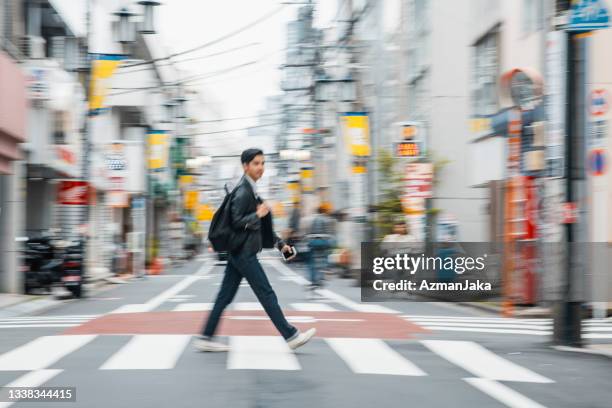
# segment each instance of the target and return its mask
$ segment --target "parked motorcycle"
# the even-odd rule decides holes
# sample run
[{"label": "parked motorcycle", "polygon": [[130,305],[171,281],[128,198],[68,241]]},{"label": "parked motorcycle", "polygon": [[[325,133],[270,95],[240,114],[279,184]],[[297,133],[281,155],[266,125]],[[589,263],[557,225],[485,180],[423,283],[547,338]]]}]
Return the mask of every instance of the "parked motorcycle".
[{"label": "parked motorcycle", "polygon": [[82,243],[62,240],[49,236],[43,236],[36,238],[28,238],[25,242],[22,270],[24,274],[24,287],[25,293],[31,293],[36,289],[42,289],[49,293],[54,285],[63,285],[76,297],[82,297]]},{"label": "parked motorcycle", "polygon": [[74,297],[79,298],[82,296],[83,273],[83,246],[84,244],[81,240],[76,242],[71,242],[64,248],[63,267],[63,272],[61,280],[64,286],[72,293]]}]

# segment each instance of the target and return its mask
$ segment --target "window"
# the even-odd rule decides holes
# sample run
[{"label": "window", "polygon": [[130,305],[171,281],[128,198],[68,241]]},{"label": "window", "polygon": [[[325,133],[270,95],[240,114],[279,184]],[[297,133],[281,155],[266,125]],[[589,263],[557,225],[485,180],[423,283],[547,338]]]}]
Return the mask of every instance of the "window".
[{"label": "window", "polygon": [[429,0],[413,0],[411,17],[409,26],[410,26],[409,42],[410,46],[409,53],[409,78],[412,80],[420,75],[427,67],[430,61],[430,41],[429,18]]},{"label": "window", "polygon": [[58,111],[52,111],[53,129],[53,143],[57,145],[66,144],[65,123],[66,125],[67,114],[66,112]]},{"label": "window", "polygon": [[498,108],[497,82],[499,74],[499,57],[498,32],[495,30],[485,36],[475,44],[473,49],[472,78],[472,112],[474,116],[481,116],[494,114]]},{"label": "window", "polygon": [[533,32],[538,31],[542,29],[543,5],[543,0],[523,0],[522,5],[522,30],[524,34],[529,34]]}]

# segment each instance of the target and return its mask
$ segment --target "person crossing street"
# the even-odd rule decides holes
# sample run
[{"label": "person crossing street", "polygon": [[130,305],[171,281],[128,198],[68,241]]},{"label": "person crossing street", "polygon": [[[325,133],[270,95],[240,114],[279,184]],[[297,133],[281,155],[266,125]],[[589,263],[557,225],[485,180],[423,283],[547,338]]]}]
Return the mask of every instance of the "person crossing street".
[{"label": "person crossing street", "polygon": [[257,257],[257,253],[263,249],[275,247],[284,253],[291,252],[291,248],[274,232],[271,213],[267,204],[258,196],[256,183],[263,175],[265,161],[263,151],[255,148],[250,148],[241,153],[241,159],[244,175],[232,193],[229,204],[230,225],[233,231],[233,237],[223,280],[213,307],[204,325],[202,333],[195,341],[194,346],[201,351],[229,351],[228,346],[213,339],[221,316],[225,308],[232,302],[243,278],[245,278],[274,325],[292,350],[305,344],[314,336],[316,329],[312,328],[302,333],[287,321],[280,306],[276,295]]}]

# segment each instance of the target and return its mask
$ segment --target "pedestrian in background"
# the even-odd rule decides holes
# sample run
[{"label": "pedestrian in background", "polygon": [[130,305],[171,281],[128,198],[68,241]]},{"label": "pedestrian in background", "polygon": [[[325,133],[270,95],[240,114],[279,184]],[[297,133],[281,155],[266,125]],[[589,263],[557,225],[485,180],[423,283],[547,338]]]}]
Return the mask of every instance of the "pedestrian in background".
[{"label": "pedestrian in background", "polygon": [[316,294],[315,290],[322,286],[323,274],[328,265],[328,257],[332,248],[335,246],[336,239],[335,222],[330,215],[331,211],[331,206],[327,203],[322,203],[317,210],[317,214],[313,219],[306,237],[309,249],[308,266],[310,277],[310,293],[313,298]]}]

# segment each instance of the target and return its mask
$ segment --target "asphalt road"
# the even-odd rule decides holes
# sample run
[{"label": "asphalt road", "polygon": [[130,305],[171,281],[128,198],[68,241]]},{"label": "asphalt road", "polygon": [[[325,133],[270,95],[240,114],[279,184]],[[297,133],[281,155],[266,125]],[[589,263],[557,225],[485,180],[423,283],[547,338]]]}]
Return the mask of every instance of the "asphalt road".
[{"label": "asphalt road", "polygon": [[[67,302],[39,316],[0,319],[0,386],[76,387],[76,402],[0,402],[0,408],[11,407],[191,407],[397,407],[611,407],[612,395],[610,387],[612,360],[603,356],[557,351],[549,347],[550,320],[544,319],[504,319],[466,307],[443,303],[409,302],[361,303],[359,290],[349,280],[331,279],[316,301],[306,297],[304,273],[299,265],[287,265],[273,252],[260,257],[289,321],[301,328],[318,327],[318,336],[300,350],[290,351],[261,309],[246,282],[227,311],[219,329],[219,340],[231,345],[230,353],[199,353],[191,347],[192,336],[199,332],[219,286],[224,267],[205,257],[159,276],[110,287],[82,300]],[[603,338],[612,334],[612,321],[586,321],[584,333]]]}]

